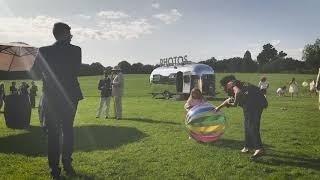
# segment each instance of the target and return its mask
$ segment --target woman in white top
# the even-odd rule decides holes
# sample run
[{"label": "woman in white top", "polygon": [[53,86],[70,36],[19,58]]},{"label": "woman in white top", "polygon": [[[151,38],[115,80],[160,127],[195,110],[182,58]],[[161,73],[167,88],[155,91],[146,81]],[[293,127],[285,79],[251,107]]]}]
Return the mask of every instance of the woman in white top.
[{"label": "woman in white top", "polygon": [[316,95],[317,94],[316,89],[316,81],[314,80],[312,80],[309,85],[309,90],[311,97],[313,93],[314,94]]},{"label": "woman in white top", "polygon": [[267,91],[268,86],[269,88],[269,83],[267,82],[267,78],[266,77],[262,77],[258,85],[258,86],[263,94],[266,95]]},{"label": "woman in white top", "polygon": [[291,96],[291,98],[293,98],[293,94],[294,95],[298,96],[298,90],[297,81],[296,83],[295,78],[292,78],[291,82],[289,84],[289,92]]}]

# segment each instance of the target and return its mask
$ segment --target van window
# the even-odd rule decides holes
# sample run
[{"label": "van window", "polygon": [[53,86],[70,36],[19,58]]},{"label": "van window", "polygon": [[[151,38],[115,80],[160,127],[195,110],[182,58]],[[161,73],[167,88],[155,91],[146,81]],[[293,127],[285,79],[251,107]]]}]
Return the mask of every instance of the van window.
[{"label": "van window", "polygon": [[161,81],[160,80],[161,76],[158,74],[154,74],[156,75],[153,75],[152,81],[155,82]]},{"label": "van window", "polygon": [[184,83],[190,83],[191,80],[189,75],[185,75],[187,76],[184,76]]},{"label": "van window", "polygon": [[204,74],[203,76],[202,74],[202,79],[207,80],[212,80],[213,79],[213,75],[211,74]]}]

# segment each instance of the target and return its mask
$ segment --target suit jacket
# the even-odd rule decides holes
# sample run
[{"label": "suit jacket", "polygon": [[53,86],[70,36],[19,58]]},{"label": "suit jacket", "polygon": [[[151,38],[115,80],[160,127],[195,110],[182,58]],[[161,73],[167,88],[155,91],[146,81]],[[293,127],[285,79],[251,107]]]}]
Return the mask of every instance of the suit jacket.
[{"label": "suit jacket", "polygon": [[112,92],[111,81],[111,79],[109,78],[105,79],[103,79],[99,81],[98,88],[101,92],[101,97],[110,97]]},{"label": "suit jacket", "polygon": [[115,96],[123,96],[123,92],[124,82],[123,74],[121,72],[117,74],[113,80],[112,85],[112,95]]},{"label": "suit jacket", "polygon": [[65,42],[61,42],[57,41],[56,43],[52,45],[39,48],[38,54],[37,54],[33,68],[39,74],[40,74],[43,81],[43,90],[45,95],[48,99],[53,101],[57,99],[74,103],[76,103],[83,98],[79,83],[77,77],[80,69],[81,61],[81,48]]}]

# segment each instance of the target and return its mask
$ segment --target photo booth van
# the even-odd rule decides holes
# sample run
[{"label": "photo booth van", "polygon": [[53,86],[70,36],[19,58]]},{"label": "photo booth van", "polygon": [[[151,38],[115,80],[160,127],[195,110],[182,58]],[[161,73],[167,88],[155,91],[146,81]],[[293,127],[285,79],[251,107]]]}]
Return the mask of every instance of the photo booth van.
[{"label": "photo booth van", "polygon": [[167,99],[175,95],[182,95],[189,96],[192,89],[196,87],[200,89],[204,96],[215,96],[215,75],[214,70],[209,66],[204,64],[192,63],[189,64],[183,64],[168,66],[162,66],[157,68],[153,70],[150,76],[151,93],[154,97],[158,95],[162,95]]}]

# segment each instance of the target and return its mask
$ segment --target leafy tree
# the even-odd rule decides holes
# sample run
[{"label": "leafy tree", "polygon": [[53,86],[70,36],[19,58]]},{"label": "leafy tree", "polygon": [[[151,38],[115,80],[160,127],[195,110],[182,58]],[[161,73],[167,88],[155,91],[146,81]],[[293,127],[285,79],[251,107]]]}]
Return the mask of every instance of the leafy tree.
[{"label": "leafy tree", "polygon": [[151,74],[151,73],[155,68],[155,66],[151,65],[145,65],[144,64],[142,73],[147,74]]},{"label": "leafy tree", "polygon": [[257,68],[257,64],[254,60],[253,62],[250,51],[247,50],[244,55],[243,60],[242,58],[241,71],[244,72],[256,72]]},{"label": "leafy tree", "polygon": [[122,72],[126,74],[131,73],[131,64],[129,62],[125,61],[122,61],[118,63],[118,65],[122,71]]},{"label": "leafy tree", "polygon": [[247,50],[244,55],[243,59],[247,61],[253,61],[251,55],[250,51]]},{"label": "leafy tree", "polygon": [[276,59],[278,55],[278,52],[270,43],[263,45],[263,49],[261,53],[259,53],[258,57],[257,55],[257,60],[259,64],[260,66],[261,64],[261,66],[270,62],[276,60]]},{"label": "leafy tree", "polygon": [[104,67],[101,63],[97,62],[95,62],[96,63],[92,63],[90,66],[90,69],[91,75],[99,75],[103,74],[105,68]]},{"label": "leafy tree", "polygon": [[303,61],[304,59],[306,63],[311,66],[312,69],[316,71],[320,66],[320,39],[317,39],[314,44],[307,44],[304,49],[303,52]]},{"label": "leafy tree", "polygon": [[284,58],[288,55],[284,52],[282,51],[281,51],[278,53],[278,57],[283,59]]},{"label": "leafy tree", "polygon": [[131,73],[135,74],[139,74],[143,73],[143,64],[141,63],[134,63],[133,65],[132,63],[131,69]]}]

